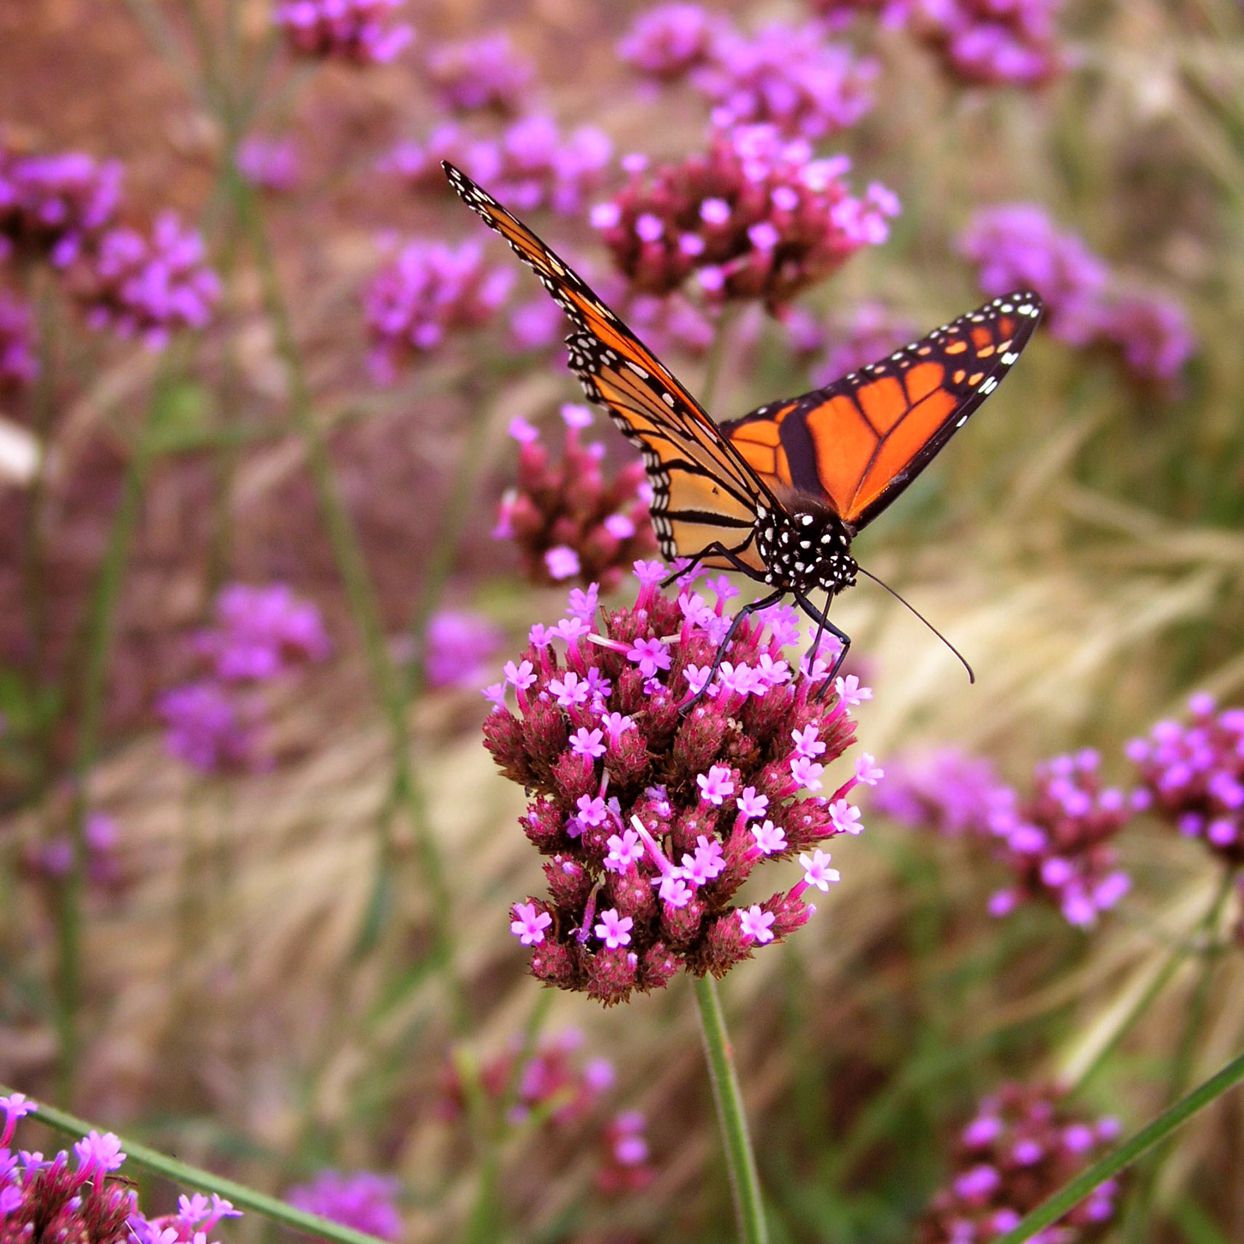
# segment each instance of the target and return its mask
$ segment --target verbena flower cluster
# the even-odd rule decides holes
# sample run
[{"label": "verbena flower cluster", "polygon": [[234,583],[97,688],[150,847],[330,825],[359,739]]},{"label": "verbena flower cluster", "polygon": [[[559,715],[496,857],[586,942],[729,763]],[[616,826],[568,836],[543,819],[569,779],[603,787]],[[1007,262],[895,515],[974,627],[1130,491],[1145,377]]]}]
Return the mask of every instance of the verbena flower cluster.
[{"label": "verbena flower cluster", "polygon": [[945,71],[953,78],[970,85],[1003,85],[1035,86],[1050,80],[1064,68],[1064,57],[1058,40],[1057,17],[1063,0],[937,0],[916,0],[914,15],[917,34],[940,54]]},{"label": "verbena flower cluster", "polygon": [[511,122],[499,137],[480,137],[456,121],[445,122],[433,128],[424,141],[405,140],[397,144],[380,162],[380,170],[397,174],[414,190],[444,195],[446,187],[441,161],[448,158],[513,210],[525,214],[544,208],[569,216],[581,213],[590,194],[600,188],[613,153],[612,142],[601,129],[587,124],[565,132],[551,116],[541,113],[529,113]]},{"label": "verbena flower cluster", "polygon": [[806,140],[786,140],[772,126],[743,126],[714,134],[708,152],[647,172],[633,161],[631,182],[612,199],[595,207],[592,216],[617,265],[637,291],[661,295],[674,291],[693,278],[702,296],[710,303],[754,298],[777,310],[800,290],[835,271],[855,250],[886,241],[889,221],[900,210],[894,194],[876,182],[859,197],[850,192],[844,179],[851,165],[845,156],[815,160]]},{"label": "verbena flower cluster", "polygon": [[282,676],[303,665],[325,660],[332,648],[317,607],[297,597],[286,584],[276,583],[265,586],[233,584],[223,589],[216,598],[213,624],[196,635],[193,646],[207,668],[204,676],[166,691],[156,706],[167,727],[166,742],[170,753],[204,773],[258,768],[267,762],[259,740],[263,706],[247,690]]},{"label": "verbena flower cluster", "polygon": [[1168,383],[1178,376],[1196,347],[1183,307],[1168,299],[1132,290],[1078,235],[1057,228],[1044,208],[1034,204],[1014,203],[978,210],[959,240],[960,251],[978,267],[981,288],[995,296],[1025,283],[1041,291],[1046,306],[1050,333],[1074,346],[1101,348],[1121,357],[1130,373],[1143,382]]},{"label": "verbena flower cluster", "polygon": [[20,391],[30,385],[38,374],[38,365],[35,355],[30,311],[24,302],[0,288],[0,396]]},{"label": "verbena flower cluster", "polygon": [[425,71],[443,109],[458,113],[493,112],[505,116],[517,115],[526,106],[536,73],[533,63],[518,51],[505,33],[497,33],[455,43],[444,43],[432,48],[425,59]]},{"label": "verbena flower cluster", "polygon": [[239,146],[237,154],[238,171],[244,179],[252,185],[273,193],[286,193],[296,189],[302,178],[302,171],[300,150],[294,139],[287,136],[270,136],[254,134],[247,137]]},{"label": "verbena flower cluster", "polygon": [[697,4],[687,3],[669,3],[641,12],[618,45],[620,57],[638,72],[656,81],[669,82],[684,78],[692,71],[709,65],[716,56],[719,42],[731,29],[728,19]]},{"label": "verbena flower cluster", "polygon": [[618,1112],[610,1121],[603,1132],[604,1157],[596,1175],[596,1187],[607,1196],[620,1196],[641,1191],[653,1182],[656,1172],[646,1136],[647,1122],[643,1114],[635,1109]]},{"label": "verbena flower cluster", "polygon": [[[511,930],[531,952],[530,969],[539,980],[612,1004],[665,985],[681,966],[695,975],[722,975],[760,946],[782,939],[806,922],[813,910],[803,897],[810,886],[825,892],[838,876],[822,846],[830,837],[861,832],[860,814],[847,797],[858,783],[874,784],[882,773],[866,754],[842,781],[825,774],[855,739],[849,708],[872,695],[854,676],[838,677],[832,694],[817,698],[829,671],[830,647],[792,671],[782,650],[802,637],[793,610],[776,605],[740,625],[714,673],[713,660],[731,623],[724,606],[735,590],[723,575],[706,585],[715,603],[686,583],[675,598],[659,590],[666,569],[658,563],[636,562],[637,596],[632,605],[598,614],[596,587],[571,592],[568,615],[552,627],[535,626],[521,658],[505,665],[505,681],[487,690],[496,705],[484,723],[485,743],[504,774],[533,795],[521,825],[544,857],[548,894],[513,904]],[[803,868],[802,880],[757,902],[738,895],[759,863],[796,856]]]},{"label": "verbena flower cluster", "polygon": [[[119,832],[115,819],[103,812],[89,811],[84,817],[83,834],[86,850],[86,880],[93,888],[104,890],[114,886],[119,876],[116,854]],[[69,833],[61,830],[28,847],[23,858],[27,870],[35,875],[55,881],[62,879],[71,872],[74,862],[74,843]]]},{"label": "verbena flower cluster", "polygon": [[490,670],[492,661],[504,642],[504,632],[487,617],[477,612],[463,609],[444,609],[436,612],[429,621],[426,635],[425,672],[428,685],[432,687],[478,687]]},{"label": "verbena flower cluster", "polygon": [[[917,1244],[986,1244],[1013,1228],[1022,1218],[1104,1154],[1120,1131],[1114,1118],[1088,1119],[1064,1104],[1062,1091],[1054,1088],[1008,1084],[982,1102],[974,1119],[961,1131],[953,1154],[953,1178],[934,1198],[917,1228]],[[1030,1238],[1043,1244],[1086,1244],[1105,1235],[1116,1213],[1117,1181],[1107,1180],[1053,1226]]]},{"label": "verbena flower cluster", "polygon": [[1010,806],[1014,801],[1013,793],[1004,784],[991,761],[954,747],[945,747],[918,758],[887,758],[887,781],[873,794],[871,807],[898,822],[909,826],[930,828],[947,837],[982,836],[987,833],[991,814],[998,805]]},{"label": "verbena flower cluster", "polygon": [[117,1135],[92,1131],[73,1146],[73,1154],[63,1150],[48,1159],[40,1153],[11,1148],[17,1123],[35,1109],[35,1104],[19,1092],[0,1097],[0,1244],[30,1244],[41,1241],[88,1241],[95,1244],[206,1244],[220,1220],[240,1213],[218,1196],[182,1196],[177,1214],[149,1219],[139,1209],[137,1193],[126,1183],[113,1178],[126,1159]]},{"label": "verbena flower cluster", "polygon": [[368,1171],[344,1172],[324,1170],[309,1181],[291,1187],[286,1194],[286,1200],[296,1208],[383,1239],[396,1241],[402,1237],[403,1223],[396,1203],[400,1188],[397,1179]]},{"label": "verbena flower cluster", "polygon": [[481,325],[490,321],[511,290],[515,275],[511,267],[492,266],[486,261],[484,245],[476,240],[455,245],[421,239],[407,242],[376,276],[364,295],[364,309],[371,345],[369,360],[374,377],[383,384],[394,380],[400,367],[437,349],[452,332]]},{"label": "verbena flower cluster", "polygon": [[1212,697],[1203,693],[1193,696],[1189,705],[1191,720],[1185,724],[1167,719],[1156,724],[1147,738],[1134,739],[1127,745],[1127,755],[1136,767],[1141,784],[1139,806],[1149,808],[1184,835],[1202,842],[1232,868],[1244,863],[1244,708],[1218,709]]},{"label": "verbena flower cluster", "polygon": [[797,356],[808,356],[813,385],[826,385],[863,366],[885,357],[917,336],[917,327],[911,321],[896,314],[879,302],[868,301],[859,304],[849,312],[835,314],[826,320],[812,318],[793,308],[786,321],[789,340]]},{"label": "verbena flower cluster", "polygon": [[363,65],[390,63],[413,40],[414,32],[410,25],[393,21],[394,13],[404,6],[405,0],[282,0],[275,7],[274,20],[284,33],[287,45],[295,54],[320,59],[332,59]]},{"label": "verbena flower cluster", "polygon": [[648,507],[652,495],[641,462],[632,462],[609,474],[605,470],[603,444],[583,441],[581,433],[592,421],[591,411],[581,405],[565,404],[561,411],[565,432],[560,457],[555,457],[540,439],[538,430],[524,419],[512,420],[509,433],[520,445],[516,483],[502,496],[493,538],[512,540],[519,550],[527,578],[537,583],[600,582],[607,588],[616,583],[637,558],[655,552],[656,544]]},{"label": "verbena flower cluster", "polygon": [[[220,295],[220,280],[207,262],[203,238],[171,213],[160,214],[148,233],[120,223],[122,169],[117,161],[100,162],[80,152],[21,156],[6,148],[0,136],[0,261],[22,264],[45,261],[60,274],[94,328],[108,327],[123,337],[137,337],[153,348],[163,348],[172,333],[185,328],[201,328],[209,322]],[[0,386],[7,367],[0,357]]]}]

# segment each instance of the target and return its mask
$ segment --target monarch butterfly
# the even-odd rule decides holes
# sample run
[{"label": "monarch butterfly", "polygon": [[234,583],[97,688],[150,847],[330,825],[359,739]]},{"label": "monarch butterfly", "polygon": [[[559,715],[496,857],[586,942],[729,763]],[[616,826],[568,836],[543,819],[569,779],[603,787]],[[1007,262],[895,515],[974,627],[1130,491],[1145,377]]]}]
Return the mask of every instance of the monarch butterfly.
[{"label": "monarch butterfly", "polygon": [[[1019,290],[993,300],[884,358],[806,394],[770,402],[733,421],[716,424],[689,392],[572,270],[539,237],[452,164],[441,164],[458,195],[530,265],[575,329],[566,339],[570,363],[589,400],[605,406],[617,427],[641,450],[653,492],[652,517],[663,557],[684,560],[671,579],[696,566],[740,571],[772,589],[737,612],[704,687],[708,686],[737,626],[750,614],[789,595],[818,625],[813,654],[827,629],[841,646],[822,688],[831,685],[852,641],[827,618],[828,603],[863,572],[849,552],[853,537],[894,501],[1001,381],[1033,334],[1043,306],[1035,291]],[[808,594],[825,591],[824,609],[816,609]]]}]

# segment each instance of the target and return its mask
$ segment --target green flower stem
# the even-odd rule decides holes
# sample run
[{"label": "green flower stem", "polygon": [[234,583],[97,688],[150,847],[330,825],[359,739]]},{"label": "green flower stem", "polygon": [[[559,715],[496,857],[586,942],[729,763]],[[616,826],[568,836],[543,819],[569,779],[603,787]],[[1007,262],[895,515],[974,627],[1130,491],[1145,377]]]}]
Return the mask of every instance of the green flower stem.
[{"label": "green flower stem", "polygon": [[1010,1231],[994,1240],[992,1244],[1021,1244],[1062,1217],[1099,1185],[1124,1170],[1144,1153],[1170,1136],[1194,1115],[1244,1079],[1244,1053],[1242,1053],[1122,1145],[1095,1164],[1028,1215]]},{"label": "green flower stem", "polygon": [[726,1156],[741,1241],[745,1244],[766,1244],[768,1235],[756,1166],[724,1016],[715,982],[710,975],[693,978],[702,1036],[719,1124]]},{"label": "green flower stem", "polygon": [[[337,1241],[341,1244],[379,1244],[378,1238],[313,1214],[298,1210],[282,1201],[244,1185],[172,1158],[154,1149],[125,1137],[119,1137],[127,1160],[175,1183],[206,1193],[215,1193],[230,1201],[234,1207],[250,1211],[309,1235]],[[32,1116],[55,1130],[77,1139],[92,1129],[107,1130],[69,1113],[49,1106],[39,1105]],[[14,1091],[0,1082],[0,1094],[8,1094]]]}]

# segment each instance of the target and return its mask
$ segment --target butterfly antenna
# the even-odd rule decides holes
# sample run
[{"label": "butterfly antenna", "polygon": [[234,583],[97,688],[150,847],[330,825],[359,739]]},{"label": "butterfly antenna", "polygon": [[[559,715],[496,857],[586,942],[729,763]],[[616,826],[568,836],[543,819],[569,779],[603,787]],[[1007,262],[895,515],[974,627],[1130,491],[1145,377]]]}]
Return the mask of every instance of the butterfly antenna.
[{"label": "butterfly antenna", "polygon": [[857,566],[858,572],[862,574],[880,586],[903,605],[927,627],[956,657],[964,667],[968,674],[969,682],[974,684],[975,678],[973,669],[959,650],[922,614],[901,595],[896,590],[861,566]]}]

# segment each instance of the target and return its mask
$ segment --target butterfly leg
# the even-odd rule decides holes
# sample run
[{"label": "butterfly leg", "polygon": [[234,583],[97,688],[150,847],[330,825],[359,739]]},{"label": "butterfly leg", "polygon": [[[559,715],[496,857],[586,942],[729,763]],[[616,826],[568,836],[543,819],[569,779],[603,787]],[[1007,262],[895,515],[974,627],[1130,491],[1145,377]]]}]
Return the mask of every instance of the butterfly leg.
[{"label": "butterfly leg", "polygon": [[[702,560],[711,556],[719,556],[736,563],[738,559],[719,542],[715,541],[699,552],[686,560],[686,564],[671,572],[659,585],[664,589],[696,569]],[[739,564],[735,567],[747,574],[747,568]]]},{"label": "butterfly leg", "polygon": [[715,677],[724,659],[725,653],[742,622],[750,615],[775,603],[783,597],[785,591],[777,590],[739,609],[732,621],[723,639],[719,645],[709,672],[700,689],[681,709],[682,713],[686,714],[705,696]]},{"label": "butterfly leg", "polygon": [[827,595],[825,608],[819,611],[802,594],[794,597],[797,605],[816,623],[818,628],[810,651],[814,662],[824,632],[828,631],[840,641],[841,648],[827,676],[814,693],[814,698],[821,699],[832,684],[845,659],[852,639],[828,619],[827,612],[832,595]]}]

